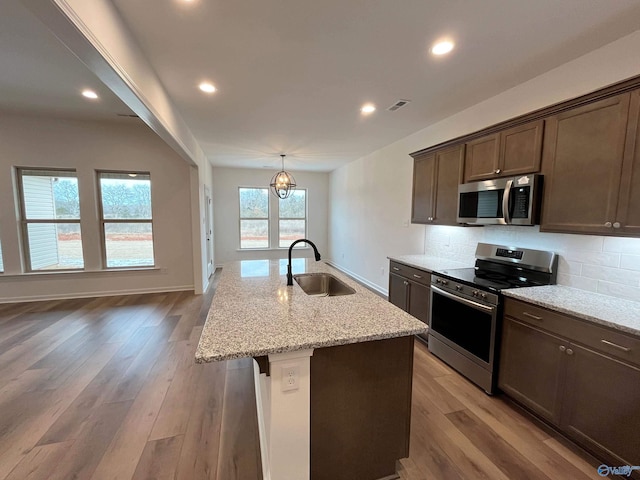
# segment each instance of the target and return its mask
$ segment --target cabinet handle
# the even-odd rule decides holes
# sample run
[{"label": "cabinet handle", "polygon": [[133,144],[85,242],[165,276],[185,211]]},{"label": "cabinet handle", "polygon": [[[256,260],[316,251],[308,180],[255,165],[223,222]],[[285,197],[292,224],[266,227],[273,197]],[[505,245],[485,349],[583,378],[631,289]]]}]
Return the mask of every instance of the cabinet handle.
[{"label": "cabinet handle", "polygon": [[625,352],[629,352],[631,350],[630,348],[615,344],[615,343],[602,339],[601,342],[607,345],[621,350]]},{"label": "cabinet handle", "polygon": [[611,222],[607,222],[603,225],[607,228],[611,228],[612,227],[612,223]]},{"label": "cabinet handle", "polygon": [[428,217],[428,221],[433,221],[433,217]]},{"label": "cabinet handle", "polygon": [[613,227],[617,229],[621,227],[621,224],[618,222],[614,222],[613,225]]},{"label": "cabinet handle", "polygon": [[501,169],[496,169],[495,172],[496,174],[500,174],[501,173]]},{"label": "cabinet handle", "polygon": [[404,282],[403,280],[403,283],[405,286],[409,285],[409,282],[405,280]]},{"label": "cabinet handle", "polygon": [[566,354],[570,356],[573,355],[574,352],[573,351],[571,348],[567,348],[566,350]]},{"label": "cabinet handle", "polygon": [[527,312],[523,312],[522,315],[527,317],[538,321],[542,321],[543,319],[543,318],[532,314]]},{"label": "cabinet handle", "polygon": [[561,352],[565,352],[566,348],[566,347],[561,345],[560,347],[559,345],[559,349]]},{"label": "cabinet handle", "polygon": [[418,279],[422,279],[423,277],[419,275],[415,274],[413,274],[413,278],[414,277]]},{"label": "cabinet handle", "polygon": [[396,268],[395,266],[391,268],[395,271],[400,271],[401,269],[397,267]]}]

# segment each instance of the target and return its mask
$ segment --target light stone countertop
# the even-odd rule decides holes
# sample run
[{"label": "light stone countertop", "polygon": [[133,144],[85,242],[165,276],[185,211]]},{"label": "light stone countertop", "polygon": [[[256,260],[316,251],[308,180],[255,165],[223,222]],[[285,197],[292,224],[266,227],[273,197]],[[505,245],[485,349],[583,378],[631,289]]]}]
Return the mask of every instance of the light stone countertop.
[{"label": "light stone countertop", "polygon": [[474,265],[470,265],[457,261],[444,258],[425,255],[403,255],[399,256],[391,256],[387,257],[389,260],[398,262],[420,269],[426,270],[431,272],[435,272],[447,269],[473,267]]},{"label": "light stone countertop", "polygon": [[624,332],[640,336],[640,303],[581,290],[561,285],[552,285],[502,290],[503,295],[564,313]]},{"label": "light stone countertop", "polygon": [[427,329],[426,325],[323,262],[316,262],[311,259],[293,259],[293,273],[329,272],[357,291],[354,295],[319,297],[306,295],[295,281],[293,286],[286,286],[286,270],[287,260],[280,260],[255,260],[230,263],[224,266],[195,355],[196,361],[201,363],[306,349],[348,344],[424,333]]}]

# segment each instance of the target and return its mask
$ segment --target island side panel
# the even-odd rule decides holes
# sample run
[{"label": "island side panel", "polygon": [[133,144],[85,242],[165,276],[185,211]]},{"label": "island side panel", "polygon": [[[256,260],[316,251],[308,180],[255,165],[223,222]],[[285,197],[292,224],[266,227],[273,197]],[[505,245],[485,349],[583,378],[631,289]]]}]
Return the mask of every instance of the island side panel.
[{"label": "island side panel", "polygon": [[311,479],[316,480],[373,480],[396,474],[396,461],[409,455],[409,444],[414,336],[389,339],[316,349],[311,361]]}]

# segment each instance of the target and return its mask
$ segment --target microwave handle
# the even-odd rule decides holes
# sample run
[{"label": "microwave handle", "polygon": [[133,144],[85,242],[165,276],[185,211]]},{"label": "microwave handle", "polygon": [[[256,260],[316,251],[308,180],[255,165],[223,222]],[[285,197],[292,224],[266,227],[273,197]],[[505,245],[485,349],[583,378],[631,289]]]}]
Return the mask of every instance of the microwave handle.
[{"label": "microwave handle", "polygon": [[509,210],[509,202],[511,191],[513,184],[513,180],[507,180],[503,196],[503,217],[506,224],[510,224],[511,220]]}]

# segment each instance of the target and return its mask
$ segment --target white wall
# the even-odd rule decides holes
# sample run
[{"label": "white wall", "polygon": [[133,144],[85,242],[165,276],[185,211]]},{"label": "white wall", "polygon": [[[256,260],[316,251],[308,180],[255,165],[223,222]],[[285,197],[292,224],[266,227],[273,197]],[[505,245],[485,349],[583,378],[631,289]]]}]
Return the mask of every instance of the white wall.
[{"label": "white wall", "polygon": [[[0,275],[0,302],[34,299],[70,297],[139,292],[194,289],[194,264],[192,230],[192,198],[190,178],[195,167],[191,167],[146,126],[134,120],[118,122],[92,122],[0,114],[0,227],[5,273]],[[83,246],[85,253],[85,272],[56,274],[46,273],[23,274],[14,173],[14,166],[75,168],[78,174],[81,203]],[[97,210],[95,169],[131,170],[150,171],[152,180],[152,189],[154,242],[157,270],[141,272],[118,272],[100,271],[100,225]]]},{"label": "white wall", "polygon": [[[246,259],[283,258],[287,257],[287,249],[264,249],[239,251],[239,204],[238,187],[268,187],[271,178],[275,172],[267,169],[248,169],[213,167],[213,189],[215,258],[216,265],[220,266],[227,262]],[[298,188],[307,189],[307,236],[317,247],[323,258],[327,258],[328,244],[327,226],[328,222],[328,194],[329,174],[310,172],[291,172],[295,177]],[[307,249],[295,252],[295,256],[313,256]]]},{"label": "white wall", "polygon": [[[433,235],[438,236],[440,231],[430,232],[433,227],[415,226],[405,227],[404,223],[410,217],[410,200],[412,184],[412,161],[410,153],[471,132],[551,104],[581,95],[624,79],[640,74],[638,55],[640,48],[640,30],[634,33],[491,98],[332,172],[330,180],[330,237],[329,254],[337,266],[353,273],[382,290],[386,291],[388,271],[380,268],[388,266],[386,255],[446,252],[439,247],[434,251]],[[605,284],[606,278],[597,283],[577,277],[591,278],[584,275],[605,275],[609,278],[629,278],[627,274],[601,269],[597,274],[592,266],[607,261],[607,268],[618,269],[637,264],[637,258],[623,260],[623,252],[639,255],[636,239],[621,241],[589,236],[534,234],[530,231],[515,239],[526,242],[528,246],[569,252],[571,241],[565,241],[565,237],[575,237],[577,242],[584,242],[583,249],[603,256],[578,268],[573,260],[564,259],[561,265],[560,282],[612,294],[622,291]],[[454,227],[447,235],[451,244],[477,243],[479,237],[500,241],[510,239],[510,230],[485,229],[490,233],[470,233],[473,229]],[[616,259],[604,260],[608,253],[620,254],[620,263],[616,266]],[[635,290],[626,291],[625,296],[640,299]],[[469,248],[463,252],[469,258]],[[637,280],[631,287],[640,286]],[[618,249],[612,253],[605,249]]]}]

